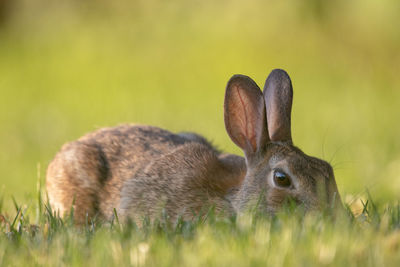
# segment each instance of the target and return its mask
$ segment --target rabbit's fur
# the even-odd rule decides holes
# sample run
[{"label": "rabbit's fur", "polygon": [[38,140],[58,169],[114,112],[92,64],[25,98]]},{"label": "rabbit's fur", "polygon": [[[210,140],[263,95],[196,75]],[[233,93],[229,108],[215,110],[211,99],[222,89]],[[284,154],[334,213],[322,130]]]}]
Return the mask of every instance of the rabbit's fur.
[{"label": "rabbit's fur", "polygon": [[[292,98],[292,88],[290,79],[285,71],[277,69],[271,72],[262,93],[256,83],[246,76],[240,75],[233,76],[228,83],[225,96],[225,123],[227,131],[232,140],[244,151],[245,157],[222,153],[216,149],[203,137],[194,133],[185,133],[175,134],[156,127],[139,125],[123,125],[112,128],[104,128],[88,134],[76,141],[65,144],[48,167],[47,176],[47,189],[51,207],[62,215],[69,212],[73,205],[75,219],[79,224],[95,216],[107,220],[112,218],[115,208],[119,216],[138,221],[146,215],[153,219],[163,214],[174,221],[180,216],[184,219],[190,219],[206,211],[213,206],[218,215],[229,215],[256,207],[262,211],[273,214],[289,198],[309,209],[319,209],[332,204],[340,205],[340,200],[332,168],[327,162],[304,154],[301,150],[292,145],[290,121]],[[289,185],[282,186],[276,182],[283,172],[285,182],[290,181]]]}]

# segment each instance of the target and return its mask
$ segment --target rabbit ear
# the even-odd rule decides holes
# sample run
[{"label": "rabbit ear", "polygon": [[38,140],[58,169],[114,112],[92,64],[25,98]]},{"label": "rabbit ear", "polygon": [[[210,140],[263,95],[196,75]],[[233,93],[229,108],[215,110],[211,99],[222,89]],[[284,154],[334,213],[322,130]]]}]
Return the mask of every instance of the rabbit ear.
[{"label": "rabbit ear", "polygon": [[243,75],[234,75],[229,81],[226,88],[224,108],[224,117],[226,130],[234,143],[244,150],[246,156],[249,156],[260,150],[268,140],[268,136],[266,120],[265,105],[262,93],[260,89],[252,79]]},{"label": "rabbit ear", "polygon": [[266,81],[263,92],[265,100],[268,126],[269,138],[273,141],[288,142],[292,143],[291,130],[291,111],[293,95],[293,91],[291,81],[289,75],[284,70],[276,69],[271,72]]}]

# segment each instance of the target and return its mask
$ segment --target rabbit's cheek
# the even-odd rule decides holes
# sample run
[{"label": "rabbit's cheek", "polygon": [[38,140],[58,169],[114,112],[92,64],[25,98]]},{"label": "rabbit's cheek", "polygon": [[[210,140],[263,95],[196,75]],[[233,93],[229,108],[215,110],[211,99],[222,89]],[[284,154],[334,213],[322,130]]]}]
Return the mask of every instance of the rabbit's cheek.
[{"label": "rabbit's cheek", "polygon": [[240,212],[244,212],[251,209],[255,207],[263,209],[267,206],[267,201],[266,199],[268,188],[264,186],[260,186],[260,184],[253,183],[249,183],[247,179],[247,183],[243,184],[242,188],[238,193],[236,197],[234,205],[236,209]]},{"label": "rabbit's cheek", "polygon": [[268,210],[274,212],[278,210],[287,203],[290,203],[301,204],[301,201],[300,201],[287,190],[283,189],[275,188],[271,188],[273,189],[269,190],[266,196],[266,205],[268,208]]}]

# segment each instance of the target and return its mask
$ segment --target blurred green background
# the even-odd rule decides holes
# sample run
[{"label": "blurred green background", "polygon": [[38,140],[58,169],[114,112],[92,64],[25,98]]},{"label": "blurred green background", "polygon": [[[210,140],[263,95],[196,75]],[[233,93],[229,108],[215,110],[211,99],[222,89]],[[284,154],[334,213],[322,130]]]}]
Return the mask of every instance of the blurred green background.
[{"label": "blurred green background", "polygon": [[226,82],[235,73],[250,75],[261,87],[272,68],[283,68],[290,74],[294,85],[293,130],[293,141],[307,153],[330,161],[334,167],[339,190],[344,195],[361,195],[368,189],[376,200],[397,201],[400,195],[400,19],[400,0],[350,0],[220,1],[147,0],[131,1],[87,0],[0,0],[0,179],[1,193],[6,202],[11,202],[11,195],[21,202],[29,203],[35,195],[38,176],[44,182],[46,167],[61,145],[99,127],[115,125],[126,122],[136,122],[160,126],[175,131],[196,131],[210,139],[221,149],[235,153],[241,153],[230,140],[224,129],[223,116],[223,99]]}]

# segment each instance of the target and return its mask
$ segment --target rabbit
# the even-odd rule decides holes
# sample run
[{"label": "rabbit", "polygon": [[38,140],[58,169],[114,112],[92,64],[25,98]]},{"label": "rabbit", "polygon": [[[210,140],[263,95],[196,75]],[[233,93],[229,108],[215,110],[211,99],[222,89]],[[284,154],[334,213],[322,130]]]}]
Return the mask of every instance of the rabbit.
[{"label": "rabbit", "polygon": [[79,224],[94,218],[111,221],[116,210],[119,217],[132,219],[138,221],[146,217],[154,219],[163,214],[173,221],[179,218],[190,220],[211,207],[221,216],[228,216],[242,213],[255,207],[266,214],[275,214],[289,198],[307,210],[317,210],[334,205],[342,205],[332,169],[329,163],[317,158],[309,156],[293,145],[291,131],[292,84],[289,76],[284,70],[276,69],[268,75],[263,92],[250,77],[242,75],[235,75],[229,80],[226,88],[224,104],[224,120],[226,130],[232,141],[244,151],[244,157],[221,152],[202,136],[190,132],[174,134],[166,130],[151,126],[127,124],[111,128],[103,128],[88,134],[75,141],[65,144],[48,166],[46,184],[50,204],[53,210],[62,216],[68,213],[73,206],[75,221]]}]

